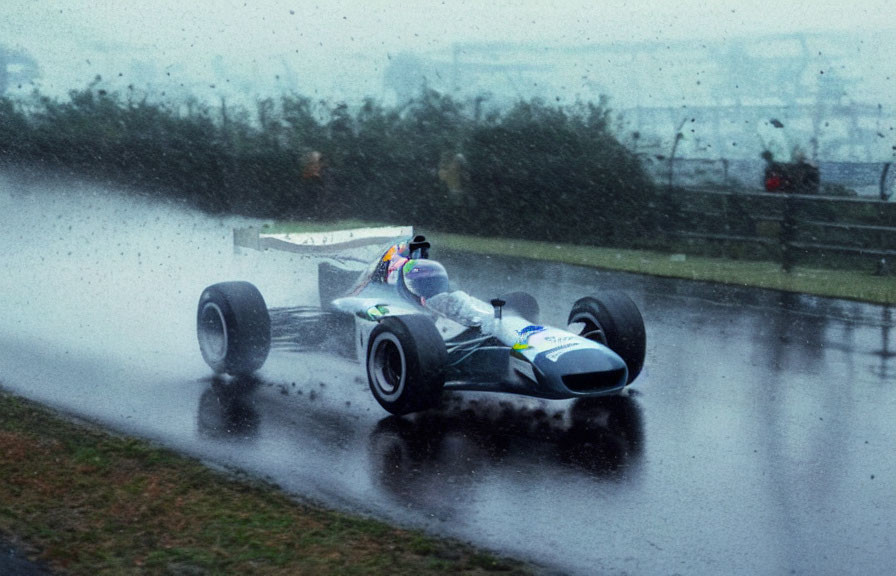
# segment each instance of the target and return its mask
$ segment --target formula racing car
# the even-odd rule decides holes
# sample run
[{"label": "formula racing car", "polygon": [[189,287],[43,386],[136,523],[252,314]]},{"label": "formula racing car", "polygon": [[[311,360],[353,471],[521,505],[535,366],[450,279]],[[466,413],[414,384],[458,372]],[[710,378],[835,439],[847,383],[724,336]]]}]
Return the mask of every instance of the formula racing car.
[{"label": "formula racing car", "polygon": [[[340,331],[353,341],[359,361],[365,367],[371,392],[384,409],[399,416],[437,406],[443,389],[506,392],[550,399],[564,399],[618,394],[640,374],[645,359],[645,329],[641,314],[631,299],[621,292],[606,292],[581,298],[571,307],[566,328],[538,324],[539,307],[532,295],[517,291],[485,302],[453,287],[443,265],[429,257],[430,245],[423,236],[409,236],[383,247],[374,261],[363,267],[325,260],[318,265],[320,308],[316,313],[328,331]],[[260,369],[269,355],[272,338],[271,314],[258,288],[247,282],[223,282],[207,287],[200,296],[197,317],[197,332],[202,357],[215,372],[246,376]]]}]

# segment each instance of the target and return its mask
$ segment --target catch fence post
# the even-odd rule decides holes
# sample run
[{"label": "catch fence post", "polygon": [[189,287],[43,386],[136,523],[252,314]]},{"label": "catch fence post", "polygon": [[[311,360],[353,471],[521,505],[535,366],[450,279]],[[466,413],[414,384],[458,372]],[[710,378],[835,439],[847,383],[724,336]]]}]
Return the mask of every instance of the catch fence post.
[{"label": "catch fence post", "polygon": [[792,271],[795,263],[795,256],[793,243],[796,237],[796,228],[797,224],[796,215],[796,201],[791,193],[784,193],[782,213],[782,221],[779,238],[781,249],[782,269],[788,273]]}]

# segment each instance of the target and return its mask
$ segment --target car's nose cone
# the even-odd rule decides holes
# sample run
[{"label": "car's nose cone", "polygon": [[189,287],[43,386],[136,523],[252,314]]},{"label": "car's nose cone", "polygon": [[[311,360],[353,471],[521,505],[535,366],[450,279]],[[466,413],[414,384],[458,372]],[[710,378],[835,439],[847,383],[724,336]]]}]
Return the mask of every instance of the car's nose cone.
[{"label": "car's nose cone", "polygon": [[624,361],[614,352],[605,346],[594,346],[596,347],[549,350],[537,356],[535,363],[552,386],[560,386],[566,389],[570,395],[611,393],[622,389],[627,381],[628,371]]}]

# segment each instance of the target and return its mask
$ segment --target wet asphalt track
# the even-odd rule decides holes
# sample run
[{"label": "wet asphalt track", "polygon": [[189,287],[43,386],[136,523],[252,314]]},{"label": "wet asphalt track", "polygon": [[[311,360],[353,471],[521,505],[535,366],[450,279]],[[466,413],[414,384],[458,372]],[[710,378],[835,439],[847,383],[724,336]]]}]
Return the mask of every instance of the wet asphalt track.
[{"label": "wet asphalt track", "polygon": [[282,339],[255,381],[214,381],[199,355],[194,334],[195,301],[205,284],[236,277],[256,282],[274,308],[309,303],[316,288],[315,263],[278,254],[232,255],[230,230],[239,220],[216,220],[146,201],[122,200],[90,185],[0,174],[0,265],[0,384],[5,389],[124,432],[149,438],[219,466],[236,467],[272,480],[290,492],[340,508],[370,514],[535,561],[550,571],[586,574],[867,574],[888,572],[896,562],[896,316],[893,309],[847,302],[610,273],[572,267],[495,258],[464,259],[435,250],[459,285],[481,298],[518,288],[520,278],[541,303],[543,323],[563,323],[573,300],[601,286],[625,289],[643,310],[649,338],[646,368],[629,397],[596,402],[550,402],[478,393],[447,394],[441,411],[404,419],[388,418],[369,393],[361,367],[347,358],[297,350]]}]

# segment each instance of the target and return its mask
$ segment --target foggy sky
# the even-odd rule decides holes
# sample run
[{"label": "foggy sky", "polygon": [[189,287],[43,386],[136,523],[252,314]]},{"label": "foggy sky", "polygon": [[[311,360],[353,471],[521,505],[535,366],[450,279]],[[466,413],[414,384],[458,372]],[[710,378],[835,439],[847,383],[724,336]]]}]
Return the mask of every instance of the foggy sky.
[{"label": "foggy sky", "polygon": [[31,0],[6,0],[0,27],[0,45],[24,48],[40,60],[43,76],[39,86],[47,94],[63,93],[84,86],[95,74],[121,78],[126,84],[135,53],[144,66],[184,84],[210,82],[209,62],[217,54],[231,66],[247,69],[270,66],[272,60],[288,58],[298,72],[298,91],[329,98],[329,92],[358,92],[377,97],[378,81],[390,56],[406,50],[421,53],[447,49],[455,42],[541,43],[548,46],[636,41],[663,42],[685,39],[722,39],[801,31],[871,31],[896,28],[896,16],[886,0],[861,0],[853,2],[765,2],[681,0],[674,2],[596,2],[577,0],[562,3],[500,0],[495,2],[462,1],[416,2],[397,0],[302,2],[269,0],[246,2],[160,0],[144,3],[107,0],[69,0],[65,2],[35,2]]}]

